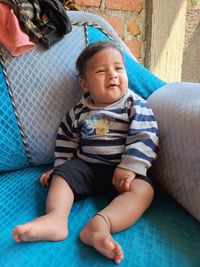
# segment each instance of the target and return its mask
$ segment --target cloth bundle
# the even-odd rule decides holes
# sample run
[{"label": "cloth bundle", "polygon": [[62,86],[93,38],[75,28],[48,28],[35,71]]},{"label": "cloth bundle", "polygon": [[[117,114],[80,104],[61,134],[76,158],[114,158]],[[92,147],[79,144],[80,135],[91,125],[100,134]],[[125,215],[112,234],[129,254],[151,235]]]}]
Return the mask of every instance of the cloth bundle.
[{"label": "cloth bundle", "polygon": [[74,0],[66,0],[64,1],[60,0],[60,1],[66,10],[68,11],[72,10],[70,11],[74,10],[72,11],[78,11],[78,6],[76,1]]},{"label": "cloth bundle", "polygon": [[29,51],[36,46],[34,43],[30,41],[30,39],[28,35],[22,31],[17,18],[14,13],[12,8],[6,5],[0,3],[0,24],[1,28],[0,33],[0,43],[2,43],[7,49],[12,56],[19,56]]},{"label": "cloth bundle", "polygon": [[8,5],[12,8],[19,21],[21,27],[29,36],[33,42],[42,44],[44,47],[49,48],[55,43],[61,39],[64,35],[70,32],[72,28],[71,23],[66,13],[66,9],[70,10],[72,7],[74,11],[77,9],[76,2],[72,1],[46,0],[1,0],[0,3]]},{"label": "cloth bundle", "polygon": [[[71,31],[72,27],[71,28],[71,23],[67,15],[65,10],[62,5],[58,0],[40,0],[37,2],[39,2],[41,10],[40,20],[38,20],[38,21],[41,26],[42,27],[38,29],[41,30],[39,33],[40,35],[38,39],[44,46],[48,48],[52,46],[55,42],[59,41],[63,36]],[[23,17],[23,21],[26,28],[31,32],[31,28],[29,28],[29,21],[26,20],[26,15]],[[22,15],[23,13],[23,6],[22,8]],[[35,3],[38,1],[34,1]],[[34,32],[33,30],[33,34],[34,36]],[[37,34],[38,36],[38,31]]]}]

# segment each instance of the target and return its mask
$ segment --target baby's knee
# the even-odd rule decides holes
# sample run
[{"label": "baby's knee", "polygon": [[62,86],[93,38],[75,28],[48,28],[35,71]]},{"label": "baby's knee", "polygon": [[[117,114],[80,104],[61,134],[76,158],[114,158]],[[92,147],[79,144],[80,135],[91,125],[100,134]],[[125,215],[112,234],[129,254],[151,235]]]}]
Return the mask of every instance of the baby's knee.
[{"label": "baby's knee", "polygon": [[147,181],[142,179],[135,178],[131,183],[130,190],[132,193],[140,195],[145,195],[145,196],[147,195],[152,198],[153,198],[154,194],[154,189],[152,185]]}]

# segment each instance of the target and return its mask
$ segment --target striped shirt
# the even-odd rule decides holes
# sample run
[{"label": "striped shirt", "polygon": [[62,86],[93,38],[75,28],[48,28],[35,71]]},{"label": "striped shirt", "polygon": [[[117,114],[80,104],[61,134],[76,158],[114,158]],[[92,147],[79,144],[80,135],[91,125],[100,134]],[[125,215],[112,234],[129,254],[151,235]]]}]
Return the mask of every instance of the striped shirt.
[{"label": "striped shirt", "polygon": [[89,96],[83,96],[79,103],[76,104],[63,119],[58,130],[55,152],[55,167],[61,164],[73,157],[77,157],[91,163],[102,163],[117,166],[134,172],[142,175],[146,175],[147,169],[151,166],[152,162],[156,157],[156,153],[158,144],[158,129],[156,120],[151,109],[146,101],[128,89],[126,93],[121,99],[114,103],[105,107],[96,107]]}]

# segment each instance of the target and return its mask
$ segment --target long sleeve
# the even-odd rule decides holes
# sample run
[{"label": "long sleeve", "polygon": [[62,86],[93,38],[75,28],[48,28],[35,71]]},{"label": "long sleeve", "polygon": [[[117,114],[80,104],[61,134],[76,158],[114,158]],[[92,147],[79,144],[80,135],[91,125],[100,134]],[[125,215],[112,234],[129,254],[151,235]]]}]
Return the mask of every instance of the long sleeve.
[{"label": "long sleeve", "polygon": [[55,160],[54,165],[55,167],[63,163],[67,160],[74,157],[79,146],[80,141],[80,137],[78,133],[78,129],[77,124],[75,118],[76,117],[75,112],[75,108],[74,108],[64,117],[58,129],[57,137],[56,139],[55,156]]},{"label": "long sleeve", "polygon": [[127,137],[126,141],[126,145],[124,153],[122,154],[122,158],[121,162],[118,166],[132,171],[138,174],[146,175],[147,169],[151,166],[152,162],[156,157],[157,153],[158,139],[158,129],[156,120],[152,111],[147,102],[139,97],[134,100],[130,113],[130,126]]}]

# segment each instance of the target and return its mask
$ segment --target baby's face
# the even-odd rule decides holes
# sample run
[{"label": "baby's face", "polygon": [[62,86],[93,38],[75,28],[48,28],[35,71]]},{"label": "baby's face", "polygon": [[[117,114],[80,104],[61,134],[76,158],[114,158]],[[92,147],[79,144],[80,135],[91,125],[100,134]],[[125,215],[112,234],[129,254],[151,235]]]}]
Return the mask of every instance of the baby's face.
[{"label": "baby's face", "polygon": [[103,107],[111,104],[115,102],[121,98],[126,92],[128,87],[128,80],[127,75],[121,53],[117,50],[113,48],[105,48],[91,57],[88,61],[86,65],[85,78],[80,81],[81,86],[84,92],[89,92],[91,97],[93,99],[95,106]]}]

